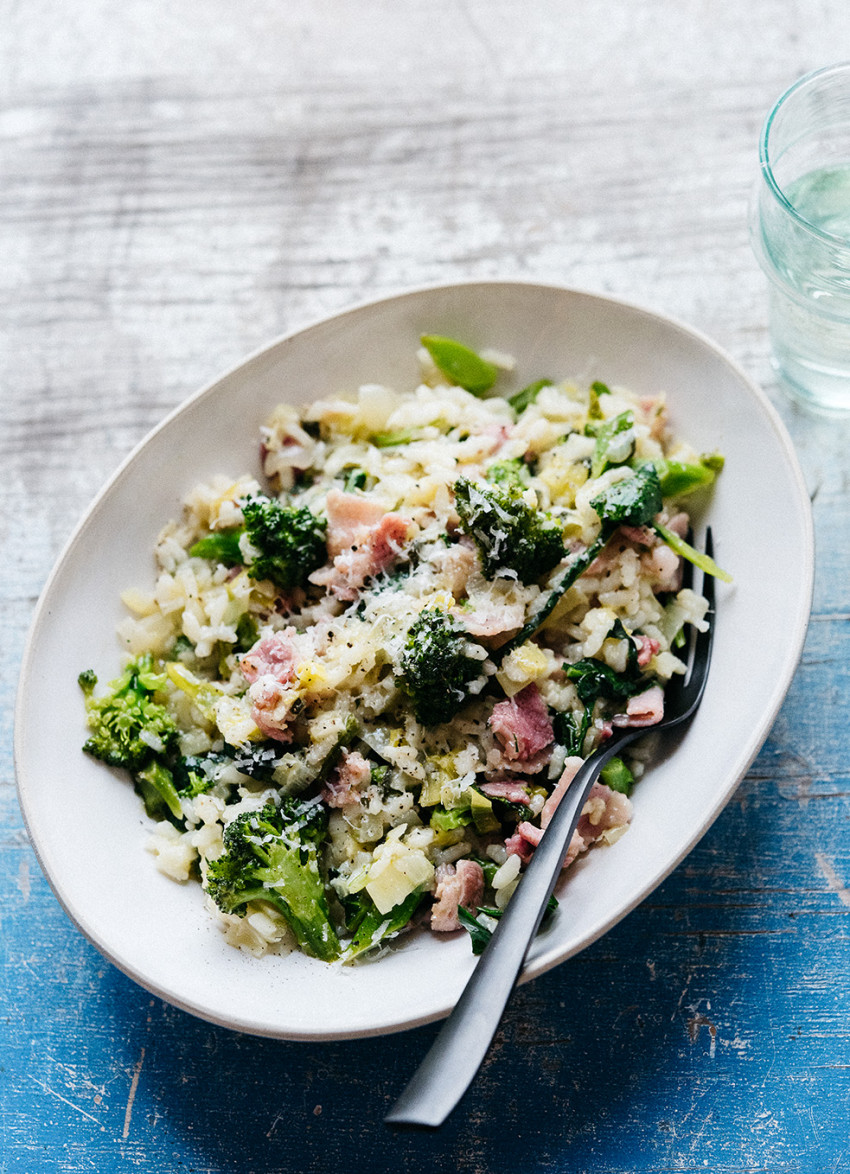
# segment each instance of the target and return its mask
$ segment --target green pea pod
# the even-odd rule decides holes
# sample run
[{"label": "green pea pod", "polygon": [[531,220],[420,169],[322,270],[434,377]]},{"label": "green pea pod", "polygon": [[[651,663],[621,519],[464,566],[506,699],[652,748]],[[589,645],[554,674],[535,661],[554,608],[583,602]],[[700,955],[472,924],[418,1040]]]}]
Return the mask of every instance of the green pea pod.
[{"label": "green pea pod", "polygon": [[473,350],[450,338],[434,335],[422,335],[421,340],[422,344],[428,351],[439,370],[457,385],[477,396],[482,394],[492,387],[498,375],[498,368],[485,360]]},{"label": "green pea pod", "polygon": [[703,463],[696,464],[670,460],[661,460],[657,464],[662,493],[665,498],[674,498],[686,495],[712,483],[716,475],[714,469]]},{"label": "green pea pod", "polygon": [[613,757],[603,768],[600,774],[601,781],[610,789],[627,795],[631,794],[634,782],[634,776],[623,760],[618,757]]}]

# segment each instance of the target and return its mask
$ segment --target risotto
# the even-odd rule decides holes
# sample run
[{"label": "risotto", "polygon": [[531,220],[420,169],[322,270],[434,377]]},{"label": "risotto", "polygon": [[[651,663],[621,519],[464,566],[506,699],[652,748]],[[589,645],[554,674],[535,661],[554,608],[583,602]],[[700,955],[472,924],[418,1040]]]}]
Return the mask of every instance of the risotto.
[{"label": "risotto", "polygon": [[[255,955],[299,949],[327,962],[377,956],[394,937],[416,925],[444,935],[465,927],[481,950],[581,762],[620,725],[653,727],[663,717],[663,686],[685,667],[677,654],[686,624],[705,627],[706,601],[682,585],[682,558],[700,559],[686,542],[689,520],[681,500],[710,486],[723,458],[698,453],[670,433],[664,394],[637,397],[621,387],[539,379],[506,399],[497,389],[514,362],[498,352],[477,354],[451,339],[423,336],[418,385],[403,390],[372,384],[298,408],[282,403],[259,430],[263,483],[235,469],[196,487],[158,537],[152,586],[127,589],[119,635],[128,660],[122,674],[103,688],[89,669],[81,675],[89,728],[88,753],[128,771],[153,821],[149,846],[159,868],[176,882],[199,881],[228,942]],[[585,806],[563,866],[594,845],[611,845],[627,830],[632,814],[631,792],[651,752],[645,740],[607,765]]]}]

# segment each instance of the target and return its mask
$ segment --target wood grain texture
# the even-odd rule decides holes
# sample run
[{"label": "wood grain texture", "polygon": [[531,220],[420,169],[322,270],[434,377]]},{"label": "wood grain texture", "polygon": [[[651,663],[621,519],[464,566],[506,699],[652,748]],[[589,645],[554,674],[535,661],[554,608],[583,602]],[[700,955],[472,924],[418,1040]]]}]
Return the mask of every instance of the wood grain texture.
[{"label": "wood grain texture", "polygon": [[[0,795],[0,1172],[202,1171],[206,1174],[449,1169],[461,1172],[801,1171],[806,1174],[850,1171],[850,1032],[847,1015],[850,891],[850,744],[846,724],[850,653],[848,423],[808,418],[785,401],[769,369],[763,280],[749,251],[746,216],[760,122],[772,99],[802,71],[847,55],[850,21],[846,0],[755,0],[744,9],[694,0],[594,3],[435,0],[427,6],[385,0],[167,4],[161,0],[59,7],[38,1],[4,6],[0,52],[0,460],[3,466]],[[768,391],[791,429],[814,500],[818,547],[815,611],[801,666],[768,742],[728,808],[689,858],[641,907],[591,949],[518,991],[478,1082],[440,1135],[389,1134],[380,1119],[434,1036],[434,1026],[382,1040],[322,1045],[276,1043],[228,1034],[154,1000],[100,958],[63,916],[30,851],[14,792],[10,745],[12,696],[30,612],[57,553],[91,497],[130,448],[183,397],[274,335],[366,297],[438,280],[516,275],[613,293],[680,317],[717,338]]]}]

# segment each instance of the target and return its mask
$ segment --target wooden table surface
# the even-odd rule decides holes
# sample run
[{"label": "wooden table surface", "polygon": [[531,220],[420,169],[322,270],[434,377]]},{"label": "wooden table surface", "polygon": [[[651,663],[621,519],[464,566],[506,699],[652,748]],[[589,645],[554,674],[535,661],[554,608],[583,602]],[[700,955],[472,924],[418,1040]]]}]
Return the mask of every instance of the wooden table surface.
[{"label": "wooden table surface", "polygon": [[[848,936],[850,909],[850,740],[846,723],[850,634],[849,420],[818,420],[791,407],[774,381],[768,355],[764,282],[748,247],[746,215],[761,121],[772,100],[803,71],[850,56],[848,0],[754,0],[742,5],[660,0],[430,0],[278,0],[3,4],[0,46],[0,364],[2,368],[2,586],[0,679],[6,735],[0,749],[0,1170],[253,1174],[395,1171],[763,1171],[850,1172],[850,1056]],[[684,319],[716,339],[765,387],[790,428],[813,497],[818,543],[815,608],[801,665],[769,740],[723,815],[679,869],[627,919],[587,951],[518,991],[476,1085],[441,1133],[393,1135],[381,1118],[437,1032],[435,1025],[385,1039],[317,1045],[253,1039],[213,1027],[156,1000],[106,963],[65,918],[35,862],[16,801],[10,743],[14,689],[30,614],[55,557],[92,496],[132,445],[181,399],[269,338],[365,298],[433,282],[504,275],[552,281],[623,297]],[[776,575],[795,551],[776,550]]]}]

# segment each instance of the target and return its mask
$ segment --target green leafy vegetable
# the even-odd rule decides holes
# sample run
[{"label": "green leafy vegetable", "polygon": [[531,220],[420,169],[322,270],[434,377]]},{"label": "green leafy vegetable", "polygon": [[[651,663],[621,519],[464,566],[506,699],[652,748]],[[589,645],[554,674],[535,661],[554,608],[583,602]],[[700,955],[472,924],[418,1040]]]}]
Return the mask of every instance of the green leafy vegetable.
[{"label": "green leafy vegetable", "polygon": [[[476,915],[469,910],[463,906],[458,906],[458,918],[462,927],[469,932],[473,954],[480,955],[489,943],[492,936],[493,931],[481,917],[498,920],[505,910],[495,907],[479,907]],[[551,894],[547,903],[541,928],[558,908],[558,900]]]},{"label": "green leafy vegetable", "polygon": [[540,391],[547,386],[552,386],[552,380],[546,378],[542,378],[531,383],[508,398],[508,402],[517,414],[521,414],[529,406],[536,401]]},{"label": "green leafy vegetable", "polygon": [[553,720],[553,728],[557,741],[566,748],[568,755],[583,756],[585,739],[592,720],[594,705],[601,698],[612,700],[621,700],[637,694],[648,686],[649,680],[642,675],[638,662],[637,650],[633,640],[618,618],[606,639],[625,639],[627,646],[627,658],[625,670],[620,674],[604,662],[594,658],[585,658],[572,665],[564,665],[564,670],[568,679],[572,681],[584,708],[581,718],[569,713],[557,713]]},{"label": "green leafy vegetable", "polygon": [[636,435],[634,427],[634,417],[631,410],[597,424],[588,423],[585,434],[595,438],[595,447],[590,470],[591,479],[599,477],[609,465],[623,464],[629,460],[634,452]]},{"label": "green leafy vegetable", "polygon": [[479,552],[485,577],[491,579],[503,568],[514,571],[524,584],[533,583],[558,563],[566,553],[560,524],[546,512],[534,509],[525,502],[517,488],[500,485],[491,486],[462,477],[454,485],[455,501],[463,531],[473,539]]},{"label": "green leafy vegetable", "polygon": [[237,639],[233,651],[246,652],[250,650],[258,640],[259,628],[257,618],[245,612],[239,619],[236,628],[236,635]]},{"label": "green leafy vegetable", "polygon": [[584,703],[590,703],[602,697],[609,699],[619,699],[631,696],[642,687],[638,682],[618,673],[604,662],[591,658],[586,658],[566,668],[566,675],[574,684],[579,697]]},{"label": "green leafy vegetable", "polygon": [[557,712],[553,717],[553,731],[556,742],[565,747],[567,756],[584,757],[583,747],[592,719],[592,706],[585,705],[580,717],[575,714],[567,712]]},{"label": "green leafy vegetable", "polygon": [[355,467],[345,470],[343,481],[343,488],[345,492],[354,492],[365,488],[367,481],[367,474],[363,469]]},{"label": "green leafy vegetable", "polygon": [[663,504],[661,489],[657,472],[653,465],[647,464],[638,469],[632,476],[619,481],[592,500],[591,504],[603,521],[603,531],[608,539],[617,525],[623,524],[639,526],[649,523],[661,511]]},{"label": "green leafy vegetable", "polygon": [[326,833],[327,815],[318,799],[304,801],[282,800],[280,809],[271,801],[260,811],[242,813],[226,827],[223,835],[224,851],[221,857],[209,863],[205,889],[224,913],[243,915],[249,902],[267,902],[281,913],[292,929],[304,952],[326,961],[333,961],[340,956],[340,944],[331,920],[327,895],[319,864],[319,847]]},{"label": "green leafy vegetable", "polygon": [[483,359],[475,351],[451,338],[434,335],[423,335],[421,339],[422,345],[426,348],[438,369],[456,384],[475,395],[481,395],[492,387],[498,376],[498,368],[493,364]]},{"label": "green leafy vegetable", "polygon": [[344,962],[349,962],[371,950],[381,943],[393,938],[407,926],[422,902],[425,894],[419,890],[415,890],[387,913],[382,915],[364,890],[344,900],[347,919],[347,929],[353,935],[342,956]]}]

